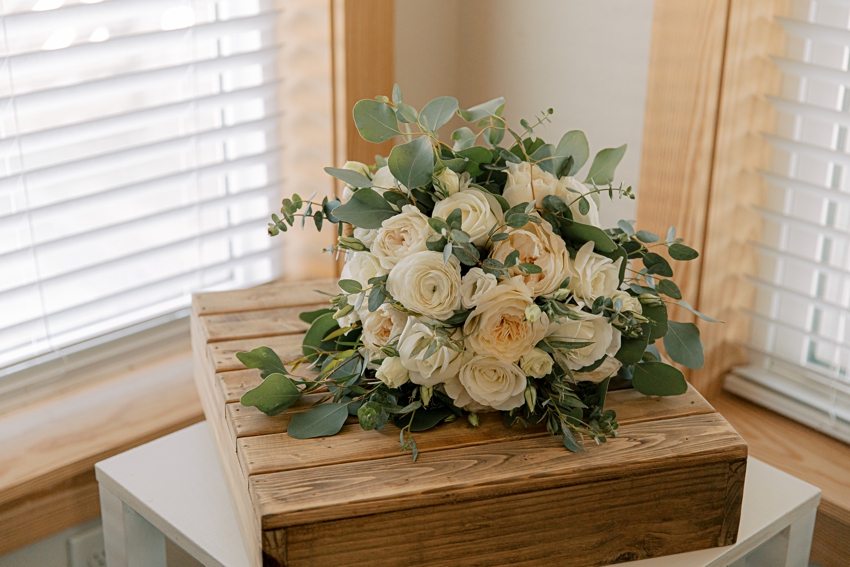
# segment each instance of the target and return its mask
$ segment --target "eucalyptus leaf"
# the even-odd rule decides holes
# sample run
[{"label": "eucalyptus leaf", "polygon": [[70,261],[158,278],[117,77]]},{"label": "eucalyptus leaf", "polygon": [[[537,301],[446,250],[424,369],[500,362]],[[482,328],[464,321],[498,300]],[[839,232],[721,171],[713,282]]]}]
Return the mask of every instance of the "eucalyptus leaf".
[{"label": "eucalyptus leaf", "polygon": [[290,437],[302,439],[331,436],[337,434],[341,429],[349,415],[347,405],[343,403],[325,403],[317,406],[305,412],[294,414],[287,428],[287,432]]},{"label": "eucalyptus leaf", "polygon": [[561,139],[555,151],[555,155],[563,158],[572,157],[573,161],[572,165],[569,171],[563,172],[563,175],[574,176],[583,166],[587,161],[589,157],[589,145],[585,135],[582,131],[574,130],[566,133]]},{"label": "eucalyptus leaf", "polygon": [[352,111],[355,124],[362,138],[370,142],[379,143],[387,141],[400,134],[396,115],[392,108],[381,102],[365,99],[356,103]]},{"label": "eucalyptus leaf", "polygon": [[663,337],[668,331],[668,314],[665,304],[662,303],[658,305],[642,305],[642,315],[652,321],[650,335],[650,341],[654,341]]},{"label": "eucalyptus leaf", "polygon": [[568,226],[563,227],[562,231],[567,238],[582,242],[593,241],[595,249],[599,252],[604,253],[610,253],[615,251],[618,247],[608,235],[602,230],[593,226],[575,222],[571,222]]},{"label": "eucalyptus leaf", "polygon": [[381,228],[383,221],[395,216],[397,213],[387,201],[372,189],[365,188],[356,191],[348,202],[333,209],[333,216],[358,228],[373,229]]},{"label": "eucalyptus leaf", "polygon": [[699,329],[693,323],[685,322],[668,321],[668,332],[663,339],[666,352],[673,361],[692,369],[700,369],[704,364],[704,347],[701,342]]},{"label": "eucalyptus leaf", "polygon": [[476,134],[468,127],[464,126],[454,131],[451,136],[455,143],[453,149],[456,151],[467,149],[473,147],[476,139]]},{"label": "eucalyptus leaf", "polygon": [[699,257],[699,253],[692,248],[680,243],[674,243],[668,247],[668,252],[673,259],[680,261],[689,261]]},{"label": "eucalyptus leaf", "polygon": [[683,374],[678,369],[661,362],[641,362],[633,367],[633,377],[632,382],[635,389],[646,396],[665,396],[680,395],[687,392],[688,386]]},{"label": "eucalyptus leaf", "polygon": [[640,230],[635,233],[635,237],[642,242],[647,243],[653,243],[659,241],[659,237],[653,233],[645,230]]},{"label": "eucalyptus leaf", "polygon": [[372,181],[367,177],[359,172],[347,169],[330,167],[325,167],[324,171],[330,175],[338,179],[355,188],[365,188],[372,187]]},{"label": "eucalyptus leaf", "polygon": [[447,96],[443,96],[430,101],[422,110],[419,115],[419,123],[428,130],[434,132],[447,123],[458,110],[458,102],[456,98]]},{"label": "eucalyptus leaf", "polygon": [[299,314],[299,319],[308,324],[312,324],[315,319],[322,315],[329,313],[333,313],[334,309],[324,308],[313,311],[307,312],[303,312]]},{"label": "eucalyptus leaf", "polygon": [[311,362],[316,359],[318,355],[317,351],[327,351],[334,350],[336,346],[335,341],[325,341],[324,338],[330,333],[339,328],[339,325],[333,317],[333,312],[318,316],[312,323],[310,328],[305,335],[302,341],[302,353]]},{"label": "eucalyptus leaf", "polygon": [[643,333],[641,337],[635,338],[631,338],[623,336],[621,340],[621,345],[615,356],[617,360],[626,365],[631,365],[640,362],[649,342],[651,329],[649,324],[645,324],[641,326]]},{"label": "eucalyptus leaf", "polygon": [[276,353],[269,347],[262,346],[247,352],[237,352],[236,356],[239,361],[248,368],[260,369],[262,378],[277,373],[287,375],[288,373],[283,363]]},{"label": "eucalyptus leaf", "polygon": [[657,291],[666,295],[674,299],[682,299],[682,295],[680,290],[676,284],[671,280],[663,279],[657,282],[656,287]]},{"label": "eucalyptus leaf", "polygon": [[710,317],[698,311],[691,306],[687,301],[681,300],[676,303],[697,316],[706,321],[714,323],[721,323],[724,322]]},{"label": "eucalyptus leaf", "polygon": [[566,158],[561,158],[555,157],[555,147],[551,144],[542,144],[529,156],[532,162],[538,162],[537,165],[543,170],[557,176],[559,170]]},{"label": "eucalyptus leaf", "polygon": [[338,282],[338,286],[344,291],[350,294],[359,294],[362,290],[362,285],[358,281],[350,279],[340,279]]},{"label": "eucalyptus leaf", "polygon": [[477,105],[465,110],[459,110],[458,113],[466,122],[475,122],[487,117],[497,115],[500,108],[504,106],[505,102],[504,97],[500,97],[478,105]]},{"label": "eucalyptus leaf", "polygon": [[401,89],[398,84],[394,84],[392,92],[392,98],[393,104],[398,105],[403,102],[403,98]]},{"label": "eucalyptus leaf", "polygon": [[392,148],[388,161],[389,170],[399,182],[411,189],[422,187],[430,182],[434,169],[434,150],[428,137],[422,136],[412,141]]},{"label": "eucalyptus leaf", "polygon": [[599,186],[607,185],[613,182],[615,170],[624,155],[627,148],[627,143],[617,148],[610,148],[604,149],[597,153],[591,166],[585,182],[589,182]]},{"label": "eucalyptus leaf", "polygon": [[397,116],[400,121],[406,123],[414,123],[414,124],[418,122],[419,115],[416,109],[410,105],[405,103],[399,103],[397,111]]},{"label": "eucalyptus leaf", "polygon": [[301,393],[292,380],[283,374],[276,373],[268,376],[261,384],[245,393],[241,398],[242,406],[253,406],[269,416],[277,415],[295,403],[301,397]]}]

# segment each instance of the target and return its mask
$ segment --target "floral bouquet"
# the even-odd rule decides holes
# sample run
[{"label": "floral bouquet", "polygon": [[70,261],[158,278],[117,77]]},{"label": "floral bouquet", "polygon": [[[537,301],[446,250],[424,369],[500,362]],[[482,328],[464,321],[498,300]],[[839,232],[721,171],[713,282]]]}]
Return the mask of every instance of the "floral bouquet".
[{"label": "floral bouquet", "polygon": [[[397,85],[392,96],[360,101],[353,108],[354,121],[363,139],[377,144],[400,136],[406,141],[370,166],[355,162],[325,170],[345,184],[342,200],[286,199],[268,229],[272,236],[310,218],[320,230],[324,222],[338,224],[338,243],[329,251],[346,253],[337,295],[330,298],[330,307],[300,315],[311,326],[303,339],[303,356],[289,368],[267,347],[237,354],[245,366],[261,369],[264,382],[244,395],[241,401],[270,415],[281,413],[308,392],[325,392],[325,402],[294,414],[288,428],[289,436],[305,438],[337,434],[348,417],[356,415],[364,430],[381,429],[391,420],[399,429],[402,447],[418,454],[412,434],[462,417],[476,427],[482,412],[501,412],[506,427],[544,423],[551,435],[560,435],[567,450],[578,451],[585,436],[600,444],[617,433],[616,415],[603,407],[610,380],[628,383],[647,396],[681,395],[688,388],[681,371],[664,361],[654,343],[662,338],[668,358],[692,369],[703,365],[703,347],[695,324],[668,321],[667,303],[674,302],[692,311],[672,279],[670,262],[658,252],[665,247],[671,259],[688,261],[699,255],[680,241],[672,227],[664,239],[621,220],[616,228],[602,229],[598,213],[600,196],[634,198],[631,187],[614,186],[614,172],[627,147],[599,150],[581,182],[577,176],[590,157],[587,139],[581,131],[566,132],[556,146],[545,142],[536,131],[548,121],[551,109],[513,131],[502,117],[504,101],[502,97],[462,111],[454,97],[437,97],[419,112],[405,102]],[[456,115],[479,130],[464,126],[451,133],[452,145],[441,140],[437,131]],[[294,374],[307,365],[316,371]]]}]

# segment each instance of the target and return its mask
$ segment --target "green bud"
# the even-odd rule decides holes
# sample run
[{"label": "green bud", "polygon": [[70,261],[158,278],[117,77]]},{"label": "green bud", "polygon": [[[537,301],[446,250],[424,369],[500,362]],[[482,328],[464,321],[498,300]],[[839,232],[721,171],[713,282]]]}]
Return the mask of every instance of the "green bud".
[{"label": "green bud", "polygon": [[359,239],[351,237],[338,237],[338,244],[340,248],[355,251],[364,251],[368,249]]},{"label": "green bud", "polygon": [[663,300],[658,296],[654,294],[648,293],[643,293],[638,296],[638,298],[641,304],[654,306],[658,306],[663,305]]},{"label": "green bud", "polygon": [[534,385],[529,383],[526,388],[524,394],[525,400],[529,411],[533,412],[535,408],[537,400],[537,391]]},{"label": "green bud", "polygon": [[426,386],[422,385],[424,386],[420,386],[420,395],[423,406],[428,406],[431,400],[433,394],[434,388],[432,387]]},{"label": "green bud", "polygon": [[480,424],[480,422],[478,414],[474,412],[470,412],[467,416],[469,423],[474,427],[478,427]]}]

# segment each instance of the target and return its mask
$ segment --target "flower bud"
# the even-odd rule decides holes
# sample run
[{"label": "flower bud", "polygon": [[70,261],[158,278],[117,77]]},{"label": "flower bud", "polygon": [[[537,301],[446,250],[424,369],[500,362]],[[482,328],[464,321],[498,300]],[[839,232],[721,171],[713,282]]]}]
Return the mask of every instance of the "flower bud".
[{"label": "flower bud", "polygon": [[536,387],[531,384],[526,387],[524,394],[526,403],[529,411],[533,412],[536,405],[537,397],[537,392]]},{"label": "flower bud", "polygon": [[538,321],[541,315],[541,310],[539,306],[533,303],[526,307],[525,312],[526,319],[533,324]]},{"label": "flower bud", "polygon": [[469,423],[474,427],[478,427],[480,424],[480,422],[478,414],[474,412],[470,412],[467,416]]},{"label": "flower bud", "polygon": [[638,296],[640,303],[644,305],[657,306],[663,305],[663,300],[658,296],[654,294],[648,293],[643,293]]},{"label": "flower bud", "polygon": [[569,296],[571,292],[566,288],[560,288],[552,293],[552,298],[558,301],[562,301],[566,300]]},{"label": "flower bud", "polygon": [[420,386],[420,395],[422,402],[423,406],[428,406],[432,397],[434,389],[432,386],[426,386],[422,385],[424,386]]}]

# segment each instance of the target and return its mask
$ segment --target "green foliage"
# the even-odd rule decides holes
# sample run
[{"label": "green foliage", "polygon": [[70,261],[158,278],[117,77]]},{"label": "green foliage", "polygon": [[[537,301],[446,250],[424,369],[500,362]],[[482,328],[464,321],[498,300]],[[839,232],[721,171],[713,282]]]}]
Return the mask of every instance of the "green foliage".
[{"label": "green foliage", "polygon": [[676,368],[661,362],[642,362],[635,365],[632,382],[635,389],[645,395],[652,396],[668,396],[685,394],[688,387],[683,374]]},{"label": "green foliage", "polygon": [[703,346],[701,342],[699,329],[693,323],[668,321],[668,332],[664,337],[664,345],[667,353],[673,361],[692,369],[702,368],[704,364]]},{"label": "green foliage", "polygon": [[334,350],[336,342],[325,340],[328,335],[339,328],[338,324],[332,313],[327,313],[317,317],[312,323],[302,342],[302,351],[307,361],[312,362],[324,351]]},{"label": "green foliage", "polygon": [[419,123],[427,130],[434,132],[447,123],[458,110],[458,102],[456,98],[447,96],[442,96],[431,101],[424,107],[419,115]]},{"label": "green foliage", "polygon": [[346,169],[330,167],[325,167],[324,171],[330,175],[338,179],[355,188],[365,188],[372,187],[372,181],[362,174],[356,171]]},{"label": "green foliage", "polygon": [[353,109],[353,116],[355,124],[362,138],[369,142],[380,143],[387,141],[402,133],[399,129],[395,111],[386,104],[372,100],[366,99],[356,103]]},{"label": "green foliage", "polygon": [[581,242],[593,241],[595,250],[600,253],[610,253],[615,251],[618,247],[609,236],[602,230],[596,227],[576,222],[574,221],[565,226],[562,225],[562,234],[568,239]]},{"label": "green foliage", "polygon": [[301,396],[299,389],[292,380],[282,373],[269,374],[261,384],[245,393],[241,398],[242,405],[255,407],[264,413],[271,416],[279,414],[295,403]]},{"label": "green foliage", "polygon": [[[556,156],[571,157],[573,161],[569,170],[563,172],[564,175],[573,176],[580,170],[587,161],[589,157],[589,145],[585,135],[582,131],[574,130],[566,133],[561,139],[555,151]],[[560,171],[556,164],[555,170]],[[566,158],[563,163],[566,164]]]},{"label": "green foliage", "polygon": [[659,281],[656,286],[657,291],[666,295],[674,299],[681,299],[682,297],[681,292],[676,284],[672,280],[668,280],[664,279]]},{"label": "green foliage", "polygon": [[685,261],[689,261],[699,257],[699,253],[695,250],[681,243],[675,243],[670,245],[668,250],[670,255],[674,260]]},{"label": "green foliage", "polygon": [[604,149],[597,153],[591,166],[587,177],[585,183],[591,183],[597,186],[607,185],[613,183],[615,170],[624,155],[627,148],[627,143],[617,148],[612,148]]},{"label": "green foliage", "polygon": [[294,414],[287,428],[287,433],[291,438],[304,439],[331,436],[337,434],[342,428],[349,414],[346,403],[326,403],[314,407],[307,412]]},{"label": "green foliage", "polygon": [[723,322],[716,319],[710,317],[694,309],[687,301],[682,300],[675,303],[681,306],[692,313],[696,315],[707,322],[718,323]]},{"label": "green foliage", "polygon": [[262,346],[247,352],[237,352],[236,356],[239,361],[248,368],[260,369],[261,373],[261,377],[265,378],[273,374],[278,373],[285,375],[289,373],[283,363],[276,353],[269,347]]},{"label": "green foliage", "polygon": [[389,156],[388,163],[390,171],[397,180],[408,188],[419,188],[430,182],[434,169],[434,152],[429,137],[422,136],[410,142],[394,147]]},{"label": "green foliage", "polygon": [[328,313],[333,314],[335,310],[327,308],[324,308],[313,311],[307,312],[303,312],[299,315],[299,319],[306,323],[311,324],[320,316]]},{"label": "green foliage", "polygon": [[333,211],[333,215],[340,220],[361,228],[372,229],[381,228],[383,221],[398,214],[389,203],[377,193],[371,189],[360,189],[354,193],[352,197],[346,204],[336,207]]},{"label": "green foliage", "polygon": [[476,122],[484,118],[497,115],[500,108],[503,108],[505,101],[503,97],[499,97],[490,101],[474,106],[466,110],[459,110],[458,113],[466,122]]}]

